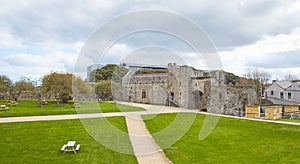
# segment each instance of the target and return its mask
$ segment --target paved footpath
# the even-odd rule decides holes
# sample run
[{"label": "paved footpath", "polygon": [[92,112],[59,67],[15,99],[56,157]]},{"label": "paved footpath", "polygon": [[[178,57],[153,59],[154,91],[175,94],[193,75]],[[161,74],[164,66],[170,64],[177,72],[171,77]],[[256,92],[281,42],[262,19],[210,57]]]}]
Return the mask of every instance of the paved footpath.
[{"label": "paved footpath", "polygon": [[126,116],[126,121],[128,129],[129,137],[136,157],[138,161],[138,163],[143,164],[162,164],[167,163],[165,164],[171,163],[165,155],[164,153],[159,146],[158,146],[146,127],[141,117],[139,118],[136,117],[134,118]]},{"label": "paved footpath", "polygon": [[147,111],[127,112],[101,113],[85,114],[63,115],[37,116],[13,117],[4,118],[0,118],[0,123],[21,122],[39,121],[58,120],[76,119],[93,118],[108,117],[121,116],[125,116],[127,126],[130,140],[136,157],[140,164],[146,164],[161,163],[163,164],[172,163],[165,155],[161,148],[157,144],[149,132],[141,116],[149,114],[170,113],[189,112],[193,112],[201,114],[212,115],[240,119],[268,122],[300,126],[300,123],[296,122],[275,121],[258,119],[254,119],[248,118],[223,115],[212,114],[203,112],[197,112],[197,110],[188,110],[175,107],[170,107],[154,105],[134,103],[122,102],[117,103],[135,106],[144,108]]}]

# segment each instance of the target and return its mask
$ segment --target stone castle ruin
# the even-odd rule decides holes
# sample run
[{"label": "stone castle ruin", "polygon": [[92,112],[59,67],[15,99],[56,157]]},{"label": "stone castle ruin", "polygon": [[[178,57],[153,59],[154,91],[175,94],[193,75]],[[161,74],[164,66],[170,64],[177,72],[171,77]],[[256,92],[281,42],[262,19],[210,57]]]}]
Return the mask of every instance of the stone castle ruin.
[{"label": "stone castle ruin", "polygon": [[172,106],[176,106],[188,109],[195,109],[212,113],[233,114],[237,110],[242,110],[245,105],[252,105],[256,103],[256,88],[253,86],[245,86],[226,84],[226,78],[223,71],[213,71],[207,72],[200,70],[198,70],[188,66],[180,66],[174,63],[169,63],[165,73],[139,74],[134,74],[134,71],[129,71],[126,76],[122,78],[120,86],[116,88],[117,91],[114,96],[116,100],[141,103]]}]

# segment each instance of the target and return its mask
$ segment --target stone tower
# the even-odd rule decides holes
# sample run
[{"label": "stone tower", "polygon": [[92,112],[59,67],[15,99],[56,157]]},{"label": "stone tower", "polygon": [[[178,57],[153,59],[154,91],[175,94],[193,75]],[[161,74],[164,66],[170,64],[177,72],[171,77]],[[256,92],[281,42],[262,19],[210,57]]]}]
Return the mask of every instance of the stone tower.
[{"label": "stone tower", "polygon": [[224,73],[225,72],[217,70],[219,71],[211,71],[210,74],[210,82],[211,80],[210,87],[210,104],[208,110],[209,111],[207,112],[220,114],[224,112],[225,98],[227,93],[226,91],[225,78]]},{"label": "stone tower", "polygon": [[175,103],[178,103],[178,105],[184,108],[189,108],[191,107],[190,103],[191,97],[191,77],[193,73],[192,70],[192,68],[187,66],[181,66],[175,64],[175,63],[172,63],[168,64],[168,70],[170,74],[168,81],[169,85],[168,90],[169,95],[169,99],[173,99]]}]

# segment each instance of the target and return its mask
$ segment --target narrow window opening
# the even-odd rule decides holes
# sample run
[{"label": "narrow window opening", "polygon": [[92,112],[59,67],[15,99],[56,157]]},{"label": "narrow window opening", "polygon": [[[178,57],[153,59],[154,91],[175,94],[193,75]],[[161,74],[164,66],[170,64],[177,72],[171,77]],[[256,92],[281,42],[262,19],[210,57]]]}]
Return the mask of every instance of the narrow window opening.
[{"label": "narrow window opening", "polygon": [[292,95],[289,91],[288,95],[288,99],[291,99],[292,97]]},{"label": "narrow window opening", "polygon": [[142,98],[146,98],[146,92],[143,88],[142,93]]},{"label": "narrow window opening", "polygon": [[283,99],[284,97],[284,93],[282,92],[280,92],[280,98]]}]

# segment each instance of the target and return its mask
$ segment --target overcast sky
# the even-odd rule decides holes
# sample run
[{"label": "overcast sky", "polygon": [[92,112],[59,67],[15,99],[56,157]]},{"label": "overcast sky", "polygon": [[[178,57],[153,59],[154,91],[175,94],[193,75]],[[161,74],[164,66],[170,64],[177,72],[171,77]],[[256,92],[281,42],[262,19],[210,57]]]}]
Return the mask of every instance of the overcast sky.
[{"label": "overcast sky", "polygon": [[[173,1],[169,0],[161,1],[149,0],[151,1],[134,0],[129,2],[120,0],[107,1],[95,0],[72,0],[66,1],[44,0],[40,1],[28,0],[1,1],[0,10],[0,74],[4,74],[15,80],[23,76],[30,77],[37,79],[51,71],[66,72],[73,72],[78,55],[85,42],[94,31],[102,25],[118,15],[139,10],[152,9],[168,11],[184,16],[194,22],[205,31],[214,44],[222,61],[224,69],[241,76],[249,69],[264,69],[272,74],[274,79],[281,79],[287,74],[294,74],[300,77],[300,1],[294,0],[237,0],[225,1],[209,0],[205,1],[197,0]],[[161,59],[167,60],[169,56],[164,57],[163,53],[175,54],[181,54],[186,63],[202,69],[202,63],[192,59],[193,53],[191,49],[177,39],[163,33],[147,32],[141,32],[122,38],[109,49],[102,63],[118,63],[125,58],[134,59],[129,57],[134,51],[147,56],[148,46],[155,47],[148,57],[161,50]]]}]

